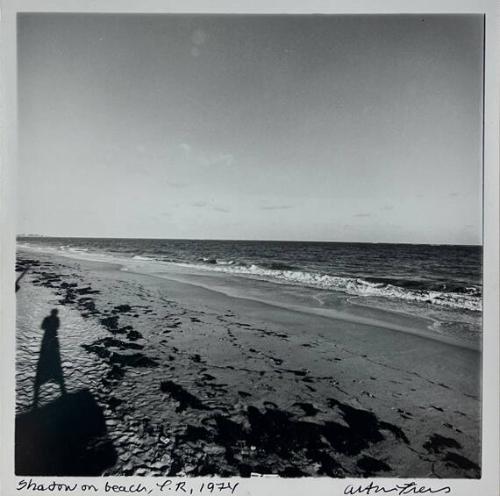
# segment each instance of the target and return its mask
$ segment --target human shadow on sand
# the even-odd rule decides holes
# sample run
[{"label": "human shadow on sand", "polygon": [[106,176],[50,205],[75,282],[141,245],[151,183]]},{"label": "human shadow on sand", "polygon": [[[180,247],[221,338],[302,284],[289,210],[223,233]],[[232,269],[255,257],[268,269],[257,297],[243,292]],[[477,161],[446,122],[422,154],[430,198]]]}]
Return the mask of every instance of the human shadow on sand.
[{"label": "human shadow on sand", "polygon": [[94,476],[101,475],[105,469],[115,464],[117,457],[112,441],[108,438],[105,420],[102,409],[88,390],[82,390],[72,393],[68,393],[45,405],[16,416],[15,429],[15,475],[64,476]]},{"label": "human shadow on sand", "polygon": [[33,406],[36,408],[38,404],[40,389],[43,384],[47,382],[56,382],[60,387],[62,395],[66,393],[63,371],[62,370],[58,332],[60,326],[60,322],[57,309],[52,309],[50,315],[44,318],[40,327],[44,330],[37,366],[34,387],[34,393]]},{"label": "human shadow on sand", "polygon": [[[105,420],[102,409],[97,403],[89,390],[85,389],[70,393],[66,391],[58,337],[60,322],[57,309],[53,309],[49,316],[45,317],[41,325],[44,332],[41,345],[34,384],[33,409],[16,416],[15,429],[15,470],[17,475],[58,475],[85,476],[100,475],[107,468],[115,464],[117,457],[113,445],[108,437]],[[60,397],[39,407],[39,394],[41,386],[48,382],[54,382],[59,385],[61,392]]]}]

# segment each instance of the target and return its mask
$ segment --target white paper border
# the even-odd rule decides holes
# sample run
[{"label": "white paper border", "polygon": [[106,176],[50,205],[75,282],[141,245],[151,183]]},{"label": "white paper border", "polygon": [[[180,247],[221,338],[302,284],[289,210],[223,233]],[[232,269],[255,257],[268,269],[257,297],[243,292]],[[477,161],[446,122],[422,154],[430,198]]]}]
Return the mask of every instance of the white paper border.
[{"label": "white paper border", "polygon": [[[33,491],[16,491],[17,484],[21,477],[14,477],[15,365],[15,301],[14,284],[16,196],[17,104],[16,12],[149,13],[222,13],[311,14],[315,13],[336,14],[403,13],[428,14],[464,14],[473,13],[485,14],[484,175],[483,197],[484,241],[484,306],[482,396],[482,478],[478,480],[446,479],[341,479],[319,478],[286,479],[272,478],[230,479],[241,483],[237,495],[267,495],[286,494],[292,496],[309,493],[317,496],[342,494],[349,483],[356,482],[365,486],[372,480],[378,485],[388,488],[413,480],[422,485],[436,489],[443,486],[450,486],[452,495],[469,496],[498,496],[500,490],[499,479],[499,227],[499,63],[498,9],[495,0],[422,0],[409,2],[400,0],[345,0],[329,1],[319,0],[285,1],[245,0],[209,0],[5,0],[1,6],[1,40],[2,56],[1,105],[0,220],[1,231],[0,258],[0,319],[2,360],[0,365],[1,383],[0,437],[1,447],[0,476],[0,494],[8,496],[16,494],[41,494]],[[37,478],[36,480],[84,481],[102,486],[106,480],[112,483],[137,483],[146,480],[140,477],[87,478]],[[50,494],[68,494],[56,491]]]}]

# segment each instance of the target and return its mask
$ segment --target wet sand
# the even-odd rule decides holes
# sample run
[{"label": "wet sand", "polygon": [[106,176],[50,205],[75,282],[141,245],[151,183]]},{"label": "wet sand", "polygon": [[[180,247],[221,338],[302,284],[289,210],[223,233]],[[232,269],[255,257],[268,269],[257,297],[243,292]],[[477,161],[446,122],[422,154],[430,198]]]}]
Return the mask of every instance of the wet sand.
[{"label": "wet sand", "polygon": [[[377,326],[329,318],[226,295],[191,284],[118,270],[121,266],[19,250],[17,270],[31,266],[17,294],[18,312],[17,337],[17,413],[31,410],[34,377],[42,335],[40,324],[53,307],[58,309],[61,322],[59,341],[67,391],[89,390],[104,414],[107,433],[118,456],[100,472],[117,475],[249,475],[254,472],[292,476],[371,477],[480,477],[480,352]],[[60,393],[57,385],[44,385],[39,402],[50,406]]]}]

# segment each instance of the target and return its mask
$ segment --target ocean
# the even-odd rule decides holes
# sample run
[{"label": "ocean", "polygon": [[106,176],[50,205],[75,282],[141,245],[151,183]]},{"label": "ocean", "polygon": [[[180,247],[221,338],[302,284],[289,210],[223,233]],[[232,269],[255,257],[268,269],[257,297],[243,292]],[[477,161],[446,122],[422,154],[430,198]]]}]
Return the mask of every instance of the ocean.
[{"label": "ocean", "polygon": [[18,247],[53,251],[71,256],[109,260],[122,263],[137,270],[140,264],[156,267],[157,273],[169,266],[195,271],[198,275],[213,276],[220,286],[221,276],[225,274],[233,281],[240,281],[247,289],[252,282],[278,299],[285,294],[301,295],[301,301],[315,308],[345,308],[345,302],[350,303],[348,310],[356,314],[356,307],[428,319],[427,332],[447,336],[452,336],[462,342],[478,345],[481,336],[482,294],[482,246],[425,245],[365,243],[258,241],[80,238],[19,237]]}]

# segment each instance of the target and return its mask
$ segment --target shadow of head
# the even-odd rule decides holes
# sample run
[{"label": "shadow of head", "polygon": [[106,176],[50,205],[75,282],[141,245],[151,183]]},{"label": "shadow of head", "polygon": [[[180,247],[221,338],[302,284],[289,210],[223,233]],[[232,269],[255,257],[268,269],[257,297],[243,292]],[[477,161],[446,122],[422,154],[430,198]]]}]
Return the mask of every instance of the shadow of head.
[{"label": "shadow of head", "polygon": [[87,389],[67,394],[40,408],[16,415],[15,446],[15,475],[56,475],[89,476],[101,475],[105,469],[114,465],[117,457],[112,442],[108,437],[104,416],[101,408]]}]

